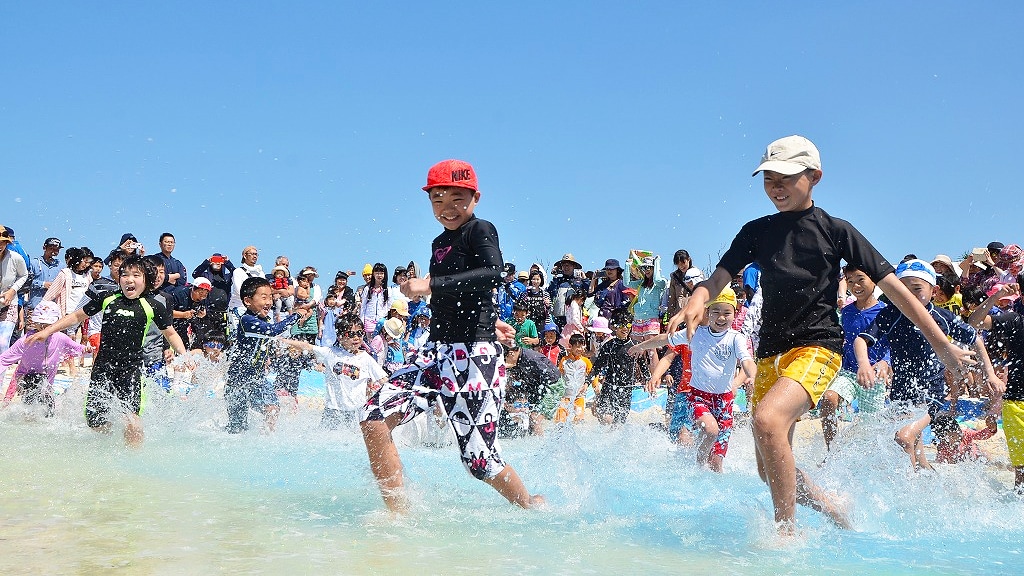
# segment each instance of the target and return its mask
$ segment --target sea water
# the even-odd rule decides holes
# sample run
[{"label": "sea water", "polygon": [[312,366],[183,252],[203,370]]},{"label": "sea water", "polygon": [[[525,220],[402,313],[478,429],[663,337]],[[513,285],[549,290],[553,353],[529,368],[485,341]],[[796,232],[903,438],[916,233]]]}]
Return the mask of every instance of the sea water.
[{"label": "sea water", "polygon": [[275,433],[261,432],[259,415],[252,414],[253,430],[239,435],[226,434],[223,400],[193,391],[187,398],[150,390],[144,415],[146,439],[140,451],[125,448],[119,434],[97,434],[86,428],[82,414],[83,383],[77,383],[59,398],[57,416],[46,420],[14,404],[0,413],[0,574],[362,574],[403,573],[590,574],[947,574],[1016,573],[1024,540],[1024,503],[1009,492],[1013,474],[978,463],[939,467],[935,473],[914,474],[891,438],[897,422],[862,422],[843,431],[832,454],[826,454],[819,434],[797,436],[797,462],[812,478],[847,502],[854,530],[840,530],[811,509],[799,508],[797,536],[777,536],[768,491],[757,475],[750,431],[742,421],[734,432],[722,475],[696,466],[692,450],[674,447],[657,428],[638,423],[611,430],[594,424],[548,428],[545,436],[503,441],[504,454],[532,490],[548,497],[546,509],[525,511],[513,507],[463,470],[450,439],[432,429],[428,418],[399,439],[413,510],[406,518],[387,514],[370,474],[361,437],[355,428],[329,432],[318,429],[319,412],[306,402],[295,410],[286,401]]}]

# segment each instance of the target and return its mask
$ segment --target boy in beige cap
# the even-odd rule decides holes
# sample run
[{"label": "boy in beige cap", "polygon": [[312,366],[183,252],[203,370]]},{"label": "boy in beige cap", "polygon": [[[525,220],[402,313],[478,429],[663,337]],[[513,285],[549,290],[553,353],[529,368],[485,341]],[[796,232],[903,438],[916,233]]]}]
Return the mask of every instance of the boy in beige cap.
[{"label": "boy in beige cap", "polygon": [[728,286],[732,278],[751,262],[760,264],[763,295],[762,326],[756,357],[757,373],[752,398],[755,447],[759,473],[769,487],[780,532],[790,533],[795,530],[795,506],[798,502],[828,515],[839,526],[848,527],[845,511],[796,467],[791,440],[797,419],[816,404],[841,365],[843,335],[835,308],[842,260],[858,265],[908,318],[917,325],[950,370],[961,371],[972,355],[950,343],[918,301],[895,276],[894,269],[850,223],[827,214],[812,202],[812,189],[822,178],[820,154],[812,142],[801,136],[791,136],[771,142],[753,174],[763,173],[763,188],[778,212],[744,224],[710,278],[696,287],[686,307],[670,321],[669,333],[684,322],[690,338],[703,319],[705,303]]}]

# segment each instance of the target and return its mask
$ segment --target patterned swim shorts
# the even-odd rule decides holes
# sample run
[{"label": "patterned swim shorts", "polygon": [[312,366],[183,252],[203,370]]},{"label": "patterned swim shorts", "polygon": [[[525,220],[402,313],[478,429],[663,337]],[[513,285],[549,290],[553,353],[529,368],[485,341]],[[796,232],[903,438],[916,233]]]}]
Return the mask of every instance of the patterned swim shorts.
[{"label": "patterned swim shorts", "polygon": [[506,377],[503,349],[493,342],[481,342],[469,344],[428,342],[411,360],[411,365],[395,372],[387,383],[372,395],[362,409],[361,420],[384,420],[393,415],[401,415],[400,424],[407,423],[420,413],[429,410],[433,404],[441,407],[457,438],[463,464],[472,475],[479,479],[492,478],[501,472],[505,465],[496,438],[498,420],[503,405]]}]

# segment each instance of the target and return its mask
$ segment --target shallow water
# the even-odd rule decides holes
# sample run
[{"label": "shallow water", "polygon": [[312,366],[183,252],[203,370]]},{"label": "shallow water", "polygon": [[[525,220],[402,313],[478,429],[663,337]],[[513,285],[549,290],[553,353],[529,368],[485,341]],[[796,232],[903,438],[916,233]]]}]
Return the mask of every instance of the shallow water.
[{"label": "shallow water", "polygon": [[225,418],[222,401],[200,395],[186,399],[152,393],[145,417],[147,437],[142,451],[124,449],[118,435],[95,434],[84,427],[80,384],[61,397],[56,418],[30,421],[16,405],[0,413],[3,453],[0,459],[0,553],[6,574],[62,574],[337,573],[341,574],[489,572],[507,574],[723,573],[728,574],[830,573],[945,574],[1013,573],[1024,541],[1024,503],[1008,494],[1009,476],[980,464],[944,467],[931,475],[909,475],[904,457],[891,441],[892,423],[866,424],[843,432],[837,451],[820,466],[825,454],[820,434],[798,442],[797,462],[825,487],[845,493],[856,530],[841,531],[809,509],[798,510],[799,536],[783,540],[774,535],[768,491],[756,475],[749,429],[735,430],[723,476],[696,467],[688,450],[676,450],[655,429],[638,424],[611,431],[592,425],[550,430],[546,437],[504,441],[504,452],[532,489],[548,496],[547,511],[522,511],[508,506],[493,490],[464,473],[452,447],[401,446],[407,480],[415,505],[411,517],[398,520],[386,514],[370,476],[362,441],[355,430],[324,432],[317,429],[319,414],[309,408],[283,414],[276,433],[229,435],[221,431]]}]

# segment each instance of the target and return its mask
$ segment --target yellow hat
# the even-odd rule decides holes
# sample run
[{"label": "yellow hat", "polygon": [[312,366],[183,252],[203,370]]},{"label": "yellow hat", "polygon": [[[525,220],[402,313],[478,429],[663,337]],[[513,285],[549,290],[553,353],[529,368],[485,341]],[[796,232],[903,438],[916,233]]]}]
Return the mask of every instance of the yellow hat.
[{"label": "yellow hat", "polygon": [[705,304],[706,308],[718,303],[723,303],[730,304],[735,309],[738,307],[736,295],[732,288],[727,285],[718,296]]},{"label": "yellow hat", "polygon": [[392,303],[391,310],[394,310],[404,317],[409,317],[409,309],[407,301],[401,299],[397,299]]},{"label": "yellow hat", "polygon": [[363,267],[362,271],[362,275],[369,275],[373,273],[373,267],[372,265],[368,263]]}]

